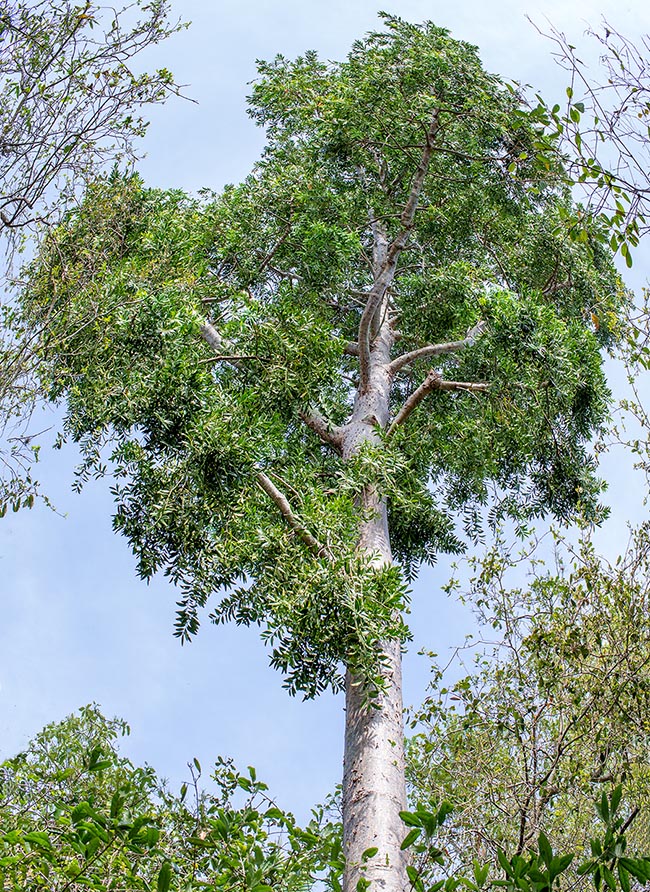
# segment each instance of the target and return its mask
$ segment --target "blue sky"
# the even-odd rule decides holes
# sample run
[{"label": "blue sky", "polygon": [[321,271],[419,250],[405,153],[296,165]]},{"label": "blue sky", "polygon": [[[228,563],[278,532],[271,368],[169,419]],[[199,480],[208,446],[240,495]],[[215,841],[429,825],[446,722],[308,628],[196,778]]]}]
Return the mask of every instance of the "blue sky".
[{"label": "blue sky", "polygon": [[[72,447],[58,452],[44,448],[39,476],[59,513],[40,507],[0,520],[0,758],[14,754],[46,722],[56,720],[87,702],[97,701],[107,714],[119,714],[132,724],[133,733],[122,749],[137,762],[147,761],[175,784],[185,777],[185,763],[196,755],[206,767],[220,754],[234,757],[240,765],[254,764],[281,803],[303,816],[340,781],[343,719],[341,699],[326,695],[308,704],[286,696],[279,675],[271,670],[255,629],[204,626],[194,643],[182,648],[172,634],[176,592],[161,579],[148,586],[137,580],[127,544],[111,532],[111,502],[105,482],[91,483],[80,496],[69,491],[76,457]],[[247,2],[175,2],[176,14],[194,24],[148,57],[145,64],[170,67],[197,104],[175,101],[154,112],[140,169],[148,184],[165,187],[218,189],[245,176],[262,146],[262,135],[246,116],[245,97],[255,73],[254,60],[282,53],[290,57],[313,47],[325,58],[342,58],[355,38],[377,26],[377,5],[366,0],[283,0]],[[646,3],[538,2],[461,0],[455,4],[399,0],[387,8],[413,22],[429,18],[479,47],[486,67],[506,77],[531,83],[551,100],[564,94],[565,76],[551,60],[551,47],[525,18],[527,13],[543,27],[547,18],[580,45],[587,23],[598,24],[603,13],[623,32],[633,35],[650,30],[650,13]],[[420,700],[428,679],[428,662],[416,653],[421,648],[437,651],[444,660],[472,627],[471,615],[440,592],[450,570],[443,560],[435,570],[426,570],[415,585],[411,623],[415,638],[405,664],[406,703]],[[612,481],[610,497],[616,509],[600,540],[612,551],[625,544],[625,518],[640,516],[642,494],[626,460],[619,454],[607,459],[606,474]],[[646,281],[648,248],[635,263],[634,285]],[[51,413],[41,426],[57,423]]]}]

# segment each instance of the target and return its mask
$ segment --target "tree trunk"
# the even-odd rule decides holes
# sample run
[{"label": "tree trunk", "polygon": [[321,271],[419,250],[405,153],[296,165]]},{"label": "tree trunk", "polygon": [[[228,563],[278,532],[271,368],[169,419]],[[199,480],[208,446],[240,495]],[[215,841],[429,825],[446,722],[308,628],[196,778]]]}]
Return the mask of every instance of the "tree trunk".
[{"label": "tree trunk", "polygon": [[[398,812],[406,808],[401,662],[401,645],[398,640],[384,643],[379,657],[384,661],[385,686],[372,705],[368,704],[362,681],[348,671],[346,678],[346,718],[343,793],[344,850],[346,861],[343,892],[356,892],[359,880],[368,880],[372,892],[405,892],[409,886],[406,873],[407,857],[399,848],[407,832]],[[391,378],[389,368],[394,336],[386,313],[382,313],[383,321],[376,332],[371,353],[368,386],[357,394],[351,421],[346,427],[343,443],[343,460],[354,456],[365,443],[380,443],[379,430],[388,427]],[[363,516],[360,526],[359,550],[366,553],[374,567],[384,567],[392,562],[385,498],[369,485],[362,493],[359,506]],[[376,854],[364,857],[364,853],[375,848]]]},{"label": "tree trunk", "polygon": [[[401,665],[401,645],[397,640],[384,644],[382,655],[386,662],[384,673],[386,684],[375,705],[370,706],[364,701],[363,685],[348,672],[346,679],[346,721],[343,789],[343,819],[346,866],[343,892],[356,892],[358,881],[363,878],[370,882],[370,889],[385,892],[403,892],[407,887],[406,866],[408,857],[399,848],[407,832],[398,812],[406,808]],[[385,504],[381,504],[378,516],[364,524],[360,547],[373,553],[373,562],[391,563]],[[363,861],[364,851],[377,848],[377,854]]]}]

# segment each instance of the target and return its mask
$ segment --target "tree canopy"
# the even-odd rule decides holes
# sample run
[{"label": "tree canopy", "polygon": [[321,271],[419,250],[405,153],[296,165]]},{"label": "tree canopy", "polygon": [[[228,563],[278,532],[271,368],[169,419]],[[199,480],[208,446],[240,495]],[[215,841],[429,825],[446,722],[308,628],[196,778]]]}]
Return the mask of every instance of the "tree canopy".
[{"label": "tree canopy", "polygon": [[33,476],[33,464],[38,455],[38,433],[29,425],[32,409],[42,396],[35,378],[34,331],[22,328],[9,292],[11,260],[17,247],[23,247],[28,233],[60,219],[65,209],[75,202],[87,183],[116,162],[129,163],[136,157],[135,143],[147,130],[142,108],[161,102],[179,90],[168,69],[139,73],[135,57],[180,29],[169,18],[169,5],[163,0],[114,8],[102,7],[88,0],[76,5],[72,0],[43,0],[36,2],[1,0],[0,15],[0,244],[8,261],[0,280],[8,293],[0,301],[0,501],[13,507],[31,506],[38,488]]},{"label": "tree canopy", "polygon": [[[291,688],[312,694],[336,679],[340,660],[366,666],[380,638],[407,634],[393,611],[406,597],[396,571],[366,573],[356,554],[359,490],[371,480],[388,500],[392,549],[407,575],[440,552],[464,547],[454,519],[463,515],[466,534],[478,537],[492,486],[497,488],[491,516],[535,517],[549,510],[566,519],[578,507],[595,517],[598,486],[586,445],[608,410],[599,349],[615,340],[623,292],[607,253],[586,222],[582,241],[571,240],[562,224],[572,204],[535,118],[516,92],[482,69],[475,50],[430,24],[417,27],[387,16],[385,30],[356,43],[346,62],[325,64],[314,55],[262,64],[251,98],[251,114],[267,131],[267,148],[248,180],[216,197],[147,190],[137,177],[113,176],[92,185],[81,208],[46,240],[23,297],[30,325],[48,324],[40,348],[49,361],[52,398],[67,400],[66,433],[83,444],[89,471],[104,468],[106,441],[117,478],[115,526],[130,540],[144,577],[162,568],[182,589],[178,633],[185,638],[197,630],[199,609],[219,590],[229,591],[213,608],[213,619],[261,623]],[[391,418],[380,437],[344,461],[337,438],[367,377],[368,348],[357,341],[378,277],[371,267],[379,239],[387,249],[380,287],[399,339],[391,357]]]}]

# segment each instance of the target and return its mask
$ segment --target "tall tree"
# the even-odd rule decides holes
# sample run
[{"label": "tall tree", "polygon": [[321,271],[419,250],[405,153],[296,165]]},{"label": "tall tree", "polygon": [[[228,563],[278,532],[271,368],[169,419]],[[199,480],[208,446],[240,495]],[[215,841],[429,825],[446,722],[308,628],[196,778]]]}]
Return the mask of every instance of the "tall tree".
[{"label": "tall tree", "polygon": [[200,610],[211,600],[213,621],[258,624],[289,690],[312,697],[328,686],[346,690],[346,734],[343,797],[347,892],[364,887],[403,892],[409,885],[401,812],[405,803],[400,651],[406,639],[407,583],[419,566],[480,536],[484,514],[524,521],[548,512],[568,519],[576,508],[596,516],[598,484],[586,444],[605,417],[608,398],[599,351],[616,337],[618,312],[625,295],[596,229],[586,220],[583,241],[570,240],[564,226],[573,208],[536,113],[527,110],[516,91],[482,69],[476,50],[428,22],[419,27],[385,16],[385,30],[358,41],[344,63],[322,63],[315,54],[263,63],[251,99],[251,115],[267,132],[267,149],[247,180],[215,197],[146,190],[137,178],[113,176],[92,186],[82,207],[45,240],[23,296],[27,325],[47,327],[41,343],[52,398],[67,401],[66,434],[80,443],[86,458],[80,474],[105,473],[110,455],[116,503],[115,528],[127,536],[145,578],[162,569],[181,590],[177,634],[187,640],[198,628]]}]

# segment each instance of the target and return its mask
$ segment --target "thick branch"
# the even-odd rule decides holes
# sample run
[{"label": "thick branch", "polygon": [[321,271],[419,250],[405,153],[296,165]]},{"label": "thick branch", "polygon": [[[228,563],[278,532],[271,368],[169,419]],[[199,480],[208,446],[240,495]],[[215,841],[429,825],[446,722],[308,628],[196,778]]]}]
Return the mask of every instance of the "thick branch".
[{"label": "thick branch", "polygon": [[464,391],[472,393],[484,392],[489,390],[489,384],[483,383],[452,381],[444,380],[438,371],[431,370],[423,382],[407,399],[397,414],[388,431],[388,436],[392,435],[397,427],[403,424],[414,410],[425,398],[428,394],[435,390],[450,391]]},{"label": "thick branch", "polygon": [[307,426],[318,435],[323,442],[340,452],[342,448],[342,433],[339,427],[331,425],[318,411],[312,409],[308,412],[300,412],[300,417]]},{"label": "thick branch", "polygon": [[457,352],[474,345],[478,336],[484,332],[487,327],[486,322],[480,321],[468,331],[466,337],[462,340],[426,346],[404,354],[394,360],[390,365],[389,370],[392,375],[411,363],[419,359],[429,357],[433,357],[449,353]]},{"label": "thick branch", "polygon": [[262,471],[258,471],[256,475],[256,481],[258,485],[269,497],[280,511],[289,526],[317,558],[324,554],[325,549],[312,535],[296,516],[293,511],[290,504],[284,495]]},{"label": "thick branch", "polygon": [[373,236],[373,258],[374,284],[368,295],[359,323],[358,340],[358,349],[360,373],[360,391],[365,391],[369,382],[370,370],[370,352],[372,323],[394,274],[394,270],[389,272],[387,265],[388,243],[386,235],[382,225],[376,220],[372,220],[371,225]]},{"label": "thick branch", "polygon": [[429,166],[434,147],[435,140],[440,129],[439,114],[439,109],[435,109],[426,135],[426,141],[419,164],[413,179],[409,196],[400,218],[404,230],[408,231],[412,229],[419,198]]},{"label": "thick branch", "polygon": [[216,354],[213,358],[214,361],[220,361],[229,362],[231,365],[238,366],[241,360],[245,358],[256,358],[254,357],[243,357],[239,355],[224,353],[224,350],[228,350],[230,345],[223,338],[218,331],[210,322],[206,320],[201,327],[200,331],[203,338],[210,346]]},{"label": "thick branch", "polygon": [[467,339],[464,340],[433,345],[423,347],[402,355],[392,361],[389,367],[390,373],[394,374],[411,363],[421,358],[432,357],[460,351],[472,343]]},{"label": "thick branch", "polygon": [[400,255],[407,243],[414,224],[416,210],[434,148],[434,143],[440,129],[439,110],[435,109],[433,113],[418,166],[412,180],[408,198],[400,215],[401,230],[388,246],[383,228],[376,219],[372,223],[374,243],[373,261],[374,273],[374,284],[368,296],[360,321],[358,338],[360,375],[360,391],[365,393],[369,382],[372,323],[393,281]]},{"label": "thick branch", "polygon": [[200,329],[202,337],[213,349],[218,354],[222,354],[224,346],[224,340],[217,330],[211,323],[206,320]]}]

